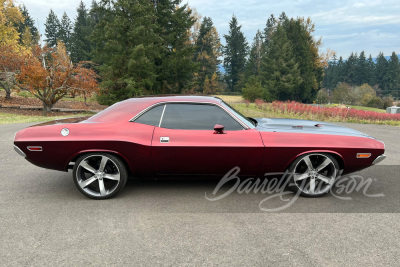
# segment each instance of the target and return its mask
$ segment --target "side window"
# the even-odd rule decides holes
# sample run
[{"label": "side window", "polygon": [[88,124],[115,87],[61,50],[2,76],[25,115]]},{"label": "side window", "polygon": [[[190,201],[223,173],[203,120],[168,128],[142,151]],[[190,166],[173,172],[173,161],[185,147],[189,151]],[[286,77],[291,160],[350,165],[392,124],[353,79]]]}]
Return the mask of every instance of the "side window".
[{"label": "side window", "polygon": [[224,110],[221,110],[223,109],[217,107],[219,115],[218,122],[215,124],[219,124],[225,126],[225,130],[229,131],[230,130],[243,130],[244,128],[234,119]]},{"label": "side window", "polygon": [[149,110],[143,114],[138,118],[133,122],[135,122],[144,124],[149,125],[155,126],[159,126],[160,121],[163,110],[164,110],[164,104],[155,107]]},{"label": "side window", "polygon": [[166,106],[160,127],[171,129],[180,129],[203,130],[213,130],[216,124],[220,124],[224,125],[226,130],[243,130],[243,127],[228,114],[223,110],[217,106],[204,104],[166,104]]}]

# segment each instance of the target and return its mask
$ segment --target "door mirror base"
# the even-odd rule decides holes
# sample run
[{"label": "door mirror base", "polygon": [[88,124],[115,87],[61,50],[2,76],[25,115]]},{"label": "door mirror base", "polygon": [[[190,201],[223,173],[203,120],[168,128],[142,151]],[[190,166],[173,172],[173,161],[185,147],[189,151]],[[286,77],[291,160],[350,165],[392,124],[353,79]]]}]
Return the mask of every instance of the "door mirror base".
[{"label": "door mirror base", "polygon": [[226,134],[226,132],[224,130],[224,126],[222,125],[216,124],[214,127],[214,134]]}]

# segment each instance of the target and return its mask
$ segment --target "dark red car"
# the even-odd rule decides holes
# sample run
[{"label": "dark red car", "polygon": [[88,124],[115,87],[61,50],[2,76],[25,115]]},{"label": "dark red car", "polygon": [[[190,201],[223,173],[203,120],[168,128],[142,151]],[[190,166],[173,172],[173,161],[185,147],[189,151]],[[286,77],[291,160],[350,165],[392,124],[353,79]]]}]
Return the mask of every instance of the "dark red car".
[{"label": "dark red car", "polygon": [[73,168],[73,179],[78,189],[86,196],[97,199],[111,198],[122,189],[129,177],[164,177],[173,176],[222,177],[235,166],[240,167],[241,176],[263,177],[265,173],[291,171],[292,175],[293,189],[305,196],[320,196],[327,193],[340,173],[348,173],[360,170],[382,161],[385,157],[384,152],[384,143],[360,132],[347,128],[320,122],[284,119],[248,118],[242,115],[220,99],[215,97],[187,96],[171,96],[167,97],[155,97],[135,98],[120,102],[89,118],[62,120],[41,124],[19,131],[14,138],[15,150],[30,162],[41,167],[63,171]]}]

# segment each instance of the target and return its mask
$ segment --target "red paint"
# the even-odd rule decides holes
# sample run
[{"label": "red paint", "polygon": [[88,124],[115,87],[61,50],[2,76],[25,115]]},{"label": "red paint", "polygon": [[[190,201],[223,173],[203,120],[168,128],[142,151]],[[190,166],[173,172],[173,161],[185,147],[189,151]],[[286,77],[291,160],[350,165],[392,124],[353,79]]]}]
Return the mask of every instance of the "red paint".
[{"label": "red paint", "polygon": [[[137,176],[144,175],[164,174],[175,175],[216,175],[220,177],[234,167],[239,165],[242,175],[260,176],[267,172],[283,172],[295,158],[305,153],[316,152],[333,153],[343,164],[346,173],[356,171],[370,166],[375,158],[385,152],[383,143],[371,138],[365,137],[289,132],[259,132],[257,128],[238,131],[224,131],[224,134],[214,134],[214,130],[176,130],[161,128],[128,121],[144,109],[156,103],[171,101],[198,102],[206,102],[219,105],[221,101],[217,98],[174,96],[130,99],[116,104],[106,110],[84,121],[77,123],[47,125],[27,128],[18,132],[14,142],[26,155],[26,159],[37,166],[57,170],[66,171],[69,162],[83,153],[94,152],[104,152],[113,153],[124,159],[132,173]],[[27,146],[41,146],[43,151],[28,151]],[[372,153],[370,158],[357,158],[357,153]],[[69,136],[62,136],[60,131],[64,128],[69,128]],[[169,137],[169,143],[160,143],[160,137]]]}]

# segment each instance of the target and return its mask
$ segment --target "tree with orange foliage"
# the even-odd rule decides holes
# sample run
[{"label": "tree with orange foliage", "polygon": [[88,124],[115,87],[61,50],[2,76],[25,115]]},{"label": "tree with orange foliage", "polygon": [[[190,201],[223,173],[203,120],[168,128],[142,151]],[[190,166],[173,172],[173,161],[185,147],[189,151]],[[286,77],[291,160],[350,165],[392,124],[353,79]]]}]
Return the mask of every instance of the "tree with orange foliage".
[{"label": "tree with orange foliage", "polygon": [[85,62],[81,62],[77,64],[72,63],[66,51],[65,45],[59,41],[57,45],[53,50],[47,47],[41,48],[39,45],[32,49],[31,55],[27,56],[21,67],[20,73],[16,77],[16,86],[21,90],[28,91],[43,102],[43,112],[45,116],[58,101],[70,92],[78,90],[82,91],[89,95],[99,90],[97,79],[97,75],[93,70],[84,67]]},{"label": "tree with orange foliage", "polygon": [[6,92],[6,99],[11,99],[11,91],[14,87],[15,83],[15,75],[20,69],[24,61],[24,59],[28,52],[26,49],[21,46],[17,45],[5,45],[0,45],[0,85]]},{"label": "tree with orange foliage", "polygon": [[19,44],[20,37],[16,25],[24,21],[24,19],[19,9],[15,4],[13,0],[0,0],[0,85],[6,92],[6,98],[11,98],[11,90],[14,84],[15,72],[19,69],[22,57],[26,49]]}]

